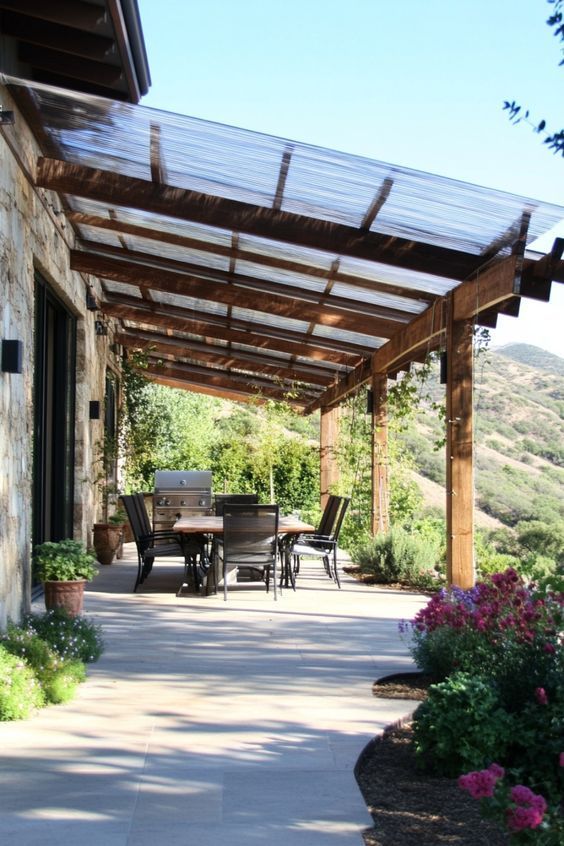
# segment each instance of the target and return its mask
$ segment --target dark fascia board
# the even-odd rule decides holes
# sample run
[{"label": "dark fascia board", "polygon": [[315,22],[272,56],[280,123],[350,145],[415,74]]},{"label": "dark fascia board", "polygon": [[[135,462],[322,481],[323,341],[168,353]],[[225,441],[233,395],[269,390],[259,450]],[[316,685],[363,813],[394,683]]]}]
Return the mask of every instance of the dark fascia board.
[{"label": "dark fascia board", "polygon": [[147,95],[151,83],[151,80],[147,56],[138,6],[137,0],[119,0],[126,26],[140,92],[141,96]]}]

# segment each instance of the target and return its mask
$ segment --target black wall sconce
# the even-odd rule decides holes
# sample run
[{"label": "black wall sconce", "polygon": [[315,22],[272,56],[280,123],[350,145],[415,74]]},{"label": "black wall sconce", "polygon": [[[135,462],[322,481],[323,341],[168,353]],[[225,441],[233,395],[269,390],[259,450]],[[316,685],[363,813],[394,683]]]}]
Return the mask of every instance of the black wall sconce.
[{"label": "black wall sconce", "polygon": [[108,327],[102,320],[98,319],[94,323],[96,335],[102,336],[106,336],[108,333]]},{"label": "black wall sconce", "polygon": [[100,401],[89,401],[89,420],[100,420]]},{"label": "black wall sconce", "polygon": [[447,384],[447,354],[445,350],[440,353],[440,384]]},{"label": "black wall sconce", "polygon": [[91,289],[89,287],[86,292],[86,306],[88,310],[92,311],[96,311],[98,308],[98,303]]},{"label": "black wall sconce", "polygon": [[0,107],[0,125],[4,126],[7,125],[13,125],[15,122],[14,112],[9,110],[5,110],[1,105]]},{"label": "black wall sconce", "polygon": [[23,373],[23,342],[18,340],[2,340],[1,367],[2,371],[12,373]]},{"label": "black wall sconce", "polygon": [[374,405],[373,400],[373,391],[369,389],[367,392],[366,401],[366,414],[372,414]]}]

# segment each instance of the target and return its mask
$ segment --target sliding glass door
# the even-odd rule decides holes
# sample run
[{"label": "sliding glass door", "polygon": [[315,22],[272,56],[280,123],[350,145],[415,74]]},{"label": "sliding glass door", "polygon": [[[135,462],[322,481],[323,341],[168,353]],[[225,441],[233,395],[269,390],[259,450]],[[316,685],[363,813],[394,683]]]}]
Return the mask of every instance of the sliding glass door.
[{"label": "sliding glass door", "polygon": [[75,375],[76,320],[53,293],[42,278],[36,276],[36,291],[34,415],[33,536],[33,545],[48,540],[59,540],[73,535]]}]

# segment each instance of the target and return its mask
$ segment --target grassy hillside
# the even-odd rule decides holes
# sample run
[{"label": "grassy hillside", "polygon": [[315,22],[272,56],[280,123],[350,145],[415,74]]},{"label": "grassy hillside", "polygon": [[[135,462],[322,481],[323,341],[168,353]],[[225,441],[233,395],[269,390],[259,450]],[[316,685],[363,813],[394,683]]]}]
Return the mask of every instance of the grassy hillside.
[{"label": "grassy hillside", "polygon": [[[564,519],[564,360],[530,345],[513,345],[483,354],[476,363],[475,386],[475,430],[476,504],[484,513],[510,526],[522,519],[541,519],[549,522]],[[445,449],[433,450],[433,443],[443,436],[443,425],[426,406],[418,416],[418,426],[404,436],[415,458],[418,472],[427,480],[444,485]],[[435,373],[431,378],[431,394],[435,400],[441,399],[444,392]],[[429,497],[428,486],[422,485],[423,495]]]}]

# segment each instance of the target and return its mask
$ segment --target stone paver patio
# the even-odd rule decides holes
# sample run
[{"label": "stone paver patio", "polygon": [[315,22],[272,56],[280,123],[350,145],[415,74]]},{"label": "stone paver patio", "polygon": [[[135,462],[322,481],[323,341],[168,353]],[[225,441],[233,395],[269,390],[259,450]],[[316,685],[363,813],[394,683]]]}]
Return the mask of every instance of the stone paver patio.
[{"label": "stone paver patio", "polygon": [[418,595],[366,587],[344,574],[342,591],[337,589],[315,564],[303,563],[296,593],[286,589],[276,603],[262,586],[242,585],[232,590],[226,604],[221,596],[175,595],[181,581],[181,568],[159,564],[137,594],[131,594],[135,571],[134,546],[127,545],[125,558],[103,569],[86,594],[84,612],[102,624],[107,649],[72,703],[45,708],[30,721],[0,724],[1,840],[23,846],[147,846],[156,842],[170,846],[250,846],[263,843],[274,846],[359,846],[370,819],[352,772],[362,748],[387,725],[409,714],[414,703],[373,698],[370,686],[377,677],[414,668],[396,627],[399,619],[412,617],[426,600]]}]

